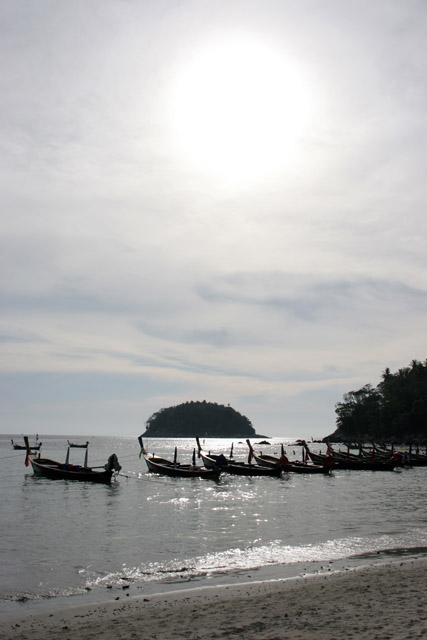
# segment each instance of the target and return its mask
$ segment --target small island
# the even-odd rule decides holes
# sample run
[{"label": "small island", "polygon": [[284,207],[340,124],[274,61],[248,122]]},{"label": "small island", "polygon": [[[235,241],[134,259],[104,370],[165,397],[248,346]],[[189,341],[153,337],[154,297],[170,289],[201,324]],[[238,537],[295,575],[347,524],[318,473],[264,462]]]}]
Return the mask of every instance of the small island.
[{"label": "small island", "polygon": [[187,438],[199,436],[203,437],[236,438],[268,437],[256,433],[249,419],[241,414],[231,407],[204,401],[191,401],[175,406],[161,409],[150,416],[146,422],[146,430],[142,437],[170,438],[177,437]]}]

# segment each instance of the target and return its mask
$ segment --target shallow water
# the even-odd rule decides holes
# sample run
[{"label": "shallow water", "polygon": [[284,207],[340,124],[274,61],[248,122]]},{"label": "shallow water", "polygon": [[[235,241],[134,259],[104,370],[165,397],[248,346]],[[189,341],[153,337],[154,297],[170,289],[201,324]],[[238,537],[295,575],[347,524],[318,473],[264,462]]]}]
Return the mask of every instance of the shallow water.
[{"label": "shallow water", "polygon": [[[24,464],[25,452],[12,450],[10,436],[0,436],[1,470],[0,474],[1,496],[0,602],[38,601],[82,594],[87,598],[120,597],[124,595],[141,595],[172,588],[218,584],[257,578],[290,576],[309,571],[327,570],[351,562],[365,562],[395,553],[423,553],[427,547],[427,511],[426,506],[427,468],[404,469],[400,472],[334,471],[331,476],[309,476],[289,474],[281,478],[250,478],[224,475],[217,481],[164,477],[148,474],[144,460],[139,458],[139,446],[136,438],[72,437],[73,442],[90,441],[89,464],[104,464],[111,453],[116,452],[123,468],[120,476],[108,486],[38,478]],[[181,462],[190,462],[195,440],[153,439],[144,443],[151,453],[171,457],[176,444]],[[58,460],[65,460],[67,437],[43,437],[43,455]],[[228,453],[231,440],[206,440],[205,448]],[[248,451],[245,443],[234,441],[234,458],[246,460]],[[276,438],[270,447],[258,447],[269,453],[278,453],[282,439]],[[301,448],[287,446],[288,457],[301,459]],[[81,462],[82,451],[72,450],[73,461]]]}]

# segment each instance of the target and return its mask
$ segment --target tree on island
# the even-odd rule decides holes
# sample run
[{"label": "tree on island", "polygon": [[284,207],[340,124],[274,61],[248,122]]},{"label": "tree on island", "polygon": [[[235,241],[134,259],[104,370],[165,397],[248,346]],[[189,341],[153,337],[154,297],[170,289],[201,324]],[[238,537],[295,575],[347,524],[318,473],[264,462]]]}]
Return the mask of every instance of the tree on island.
[{"label": "tree on island", "polygon": [[217,437],[243,437],[248,438],[257,436],[251,423],[247,417],[242,415],[231,407],[203,401],[192,401],[175,406],[161,409],[150,416],[146,422],[146,430],[142,437],[194,437],[198,436]]},{"label": "tree on island", "polygon": [[360,442],[372,440],[412,444],[410,443],[427,444],[427,360],[423,363],[414,359],[408,367],[402,368],[393,374],[386,368],[379,383],[375,388],[368,384],[357,391],[351,391],[343,395],[343,401],[336,404],[335,411],[337,415],[337,430],[327,438],[332,441],[343,442],[355,441]]}]

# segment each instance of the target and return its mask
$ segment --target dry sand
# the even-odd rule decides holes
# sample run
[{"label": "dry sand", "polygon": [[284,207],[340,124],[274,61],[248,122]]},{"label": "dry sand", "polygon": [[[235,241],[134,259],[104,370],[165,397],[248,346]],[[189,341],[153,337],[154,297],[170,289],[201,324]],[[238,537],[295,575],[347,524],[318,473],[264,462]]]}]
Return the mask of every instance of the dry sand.
[{"label": "dry sand", "polygon": [[70,608],[50,614],[37,615],[33,614],[18,622],[9,620],[0,623],[0,635],[3,640],[102,640],[109,638],[116,640],[209,640],[243,638],[247,640],[280,640],[284,639],[349,640],[353,638],[371,640],[427,638],[427,589],[426,580],[427,560],[408,560],[391,564],[288,580],[247,584],[216,588],[195,589],[146,597],[126,598],[104,604]]}]

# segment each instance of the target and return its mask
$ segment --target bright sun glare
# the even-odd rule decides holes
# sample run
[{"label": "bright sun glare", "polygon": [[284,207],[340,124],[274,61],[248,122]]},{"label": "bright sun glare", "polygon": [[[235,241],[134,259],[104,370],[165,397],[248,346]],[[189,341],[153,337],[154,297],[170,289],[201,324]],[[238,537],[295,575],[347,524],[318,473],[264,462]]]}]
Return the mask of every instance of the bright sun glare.
[{"label": "bright sun glare", "polygon": [[307,121],[309,109],[308,89],[298,68],[273,49],[263,43],[241,38],[214,44],[194,54],[194,58],[177,78],[172,99],[173,124],[184,160],[194,169],[235,182],[250,181],[261,179],[276,171],[292,158],[299,137]]}]

